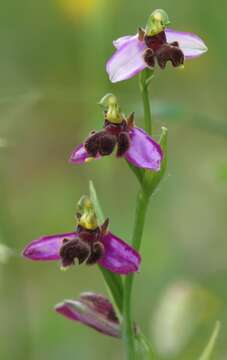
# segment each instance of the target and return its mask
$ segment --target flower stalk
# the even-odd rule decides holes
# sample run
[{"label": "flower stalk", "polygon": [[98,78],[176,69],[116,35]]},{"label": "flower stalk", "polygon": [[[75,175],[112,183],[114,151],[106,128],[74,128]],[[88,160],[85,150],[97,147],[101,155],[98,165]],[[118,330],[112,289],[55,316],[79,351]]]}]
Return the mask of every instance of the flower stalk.
[{"label": "flower stalk", "polygon": [[[164,158],[160,171],[155,174],[145,169],[142,177],[137,177],[141,186],[137,196],[135,215],[135,219],[132,238],[132,246],[139,252],[143,234],[147,211],[149,203],[150,197],[164,174],[166,167],[166,149],[167,141],[166,137],[167,133],[167,128],[162,133],[160,141],[165,151]],[[124,289],[123,318],[123,338],[125,346],[125,358],[128,360],[136,360],[135,338],[132,314],[132,290],[134,279],[133,274],[129,274],[125,280]],[[149,88],[150,82],[153,76],[153,70],[146,69],[139,75],[139,85],[143,101],[144,115],[144,124],[146,132],[151,136],[152,130],[152,118],[149,95]],[[136,172],[132,169],[134,173]]]},{"label": "flower stalk", "polygon": [[[114,274],[108,270],[103,268],[104,267],[99,266],[99,268],[102,274],[109,294],[115,308],[116,312],[119,316],[120,317],[122,312],[123,306],[123,286],[122,279],[118,274]],[[94,205],[98,220],[99,220],[101,224],[103,222],[105,218],[97,195],[95,187],[92,181],[90,179],[89,184],[89,190],[90,196]]]},{"label": "flower stalk", "polygon": [[[134,333],[132,315],[131,316],[132,310],[132,289],[134,278],[134,276],[128,275],[125,280],[124,289],[124,295],[123,314],[124,318],[123,325],[123,338],[125,345],[125,355],[127,360],[135,360],[135,354]],[[132,241],[134,248],[139,249],[140,247],[143,233],[146,216],[149,201],[149,197],[148,193],[144,192],[143,187],[139,191],[137,199],[136,208],[134,228],[133,232]]]},{"label": "flower stalk", "polygon": [[145,130],[150,136],[152,133],[152,118],[150,102],[149,97],[149,86],[150,82],[153,77],[154,70],[151,70],[147,68],[142,72],[139,75],[139,85],[141,93],[143,103],[144,115],[144,124]]}]

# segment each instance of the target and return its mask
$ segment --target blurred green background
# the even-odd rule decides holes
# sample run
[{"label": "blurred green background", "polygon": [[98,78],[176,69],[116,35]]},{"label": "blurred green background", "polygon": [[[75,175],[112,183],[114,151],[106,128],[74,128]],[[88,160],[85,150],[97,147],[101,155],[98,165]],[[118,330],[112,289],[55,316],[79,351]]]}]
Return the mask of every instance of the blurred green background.
[{"label": "blurred green background", "polygon": [[201,36],[209,47],[209,51],[205,56],[187,63],[183,72],[169,67],[165,72],[157,71],[151,87],[155,127],[154,138],[158,138],[162,124],[169,128],[169,164],[168,173],[153,197],[149,209],[141,253],[143,258],[141,273],[137,275],[134,291],[134,305],[135,317],[163,359],[193,360],[198,358],[207,341],[216,320],[221,320],[222,328],[214,359],[227,360],[227,244],[226,240],[227,226],[226,218],[227,208],[227,125],[225,115],[227,110],[226,93],[226,20],[227,2],[183,1],[81,0],[9,0],[0,2],[0,241],[12,249],[16,255],[0,266],[0,358],[4,360],[37,360],[78,359],[109,360],[122,359],[122,345],[117,340],[105,337],[86,327],[66,320],[53,311],[53,306],[65,298],[76,298],[81,291],[91,290],[106,293],[98,267],[75,267],[66,272],[61,272],[57,263],[33,263],[21,258],[19,253],[25,244],[41,235],[73,230],[76,203],[80,196],[88,191],[88,180],[93,179],[106,215],[110,216],[112,231],[130,242],[138,184],[124,161],[113,158],[82,166],[74,166],[66,162],[73,148],[82,141],[91,129],[102,127],[102,112],[96,104],[105,93],[114,92],[118,97],[125,112],[135,111],[137,123],[143,126],[140,96],[136,78],[114,85],[109,82],[104,64],[113,51],[112,40],[126,34],[133,34],[139,25],[144,25],[150,12],[157,8],[164,8],[169,14],[174,28],[194,32]]}]

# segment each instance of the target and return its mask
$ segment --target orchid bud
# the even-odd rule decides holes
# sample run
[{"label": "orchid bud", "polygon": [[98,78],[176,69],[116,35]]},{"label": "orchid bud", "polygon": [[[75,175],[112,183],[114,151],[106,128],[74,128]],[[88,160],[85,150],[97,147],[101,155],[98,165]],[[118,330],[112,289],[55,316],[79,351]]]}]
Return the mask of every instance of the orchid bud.
[{"label": "orchid bud", "polygon": [[155,173],[146,170],[144,176],[143,181],[146,192],[151,196],[164,176],[166,171],[167,165],[167,160],[168,160],[167,156],[168,148],[167,150],[168,144],[168,129],[164,127],[162,127],[161,131],[161,135],[159,141],[163,154],[163,158],[161,164],[160,171]]},{"label": "orchid bud", "polygon": [[170,23],[168,15],[165,11],[161,9],[157,9],[151,14],[148,20],[146,25],[145,32],[147,36],[153,36],[158,34],[165,30],[165,29]]},{"label": "orchid bud", "polygon": [[121,336],[120,325],[112,305],[107,298],[101,295],[89,292],[90,293],[81,293],[79,300],[65,300],[61,303],[55,306],[55,310],[70,320],[77,321],[90,327],[106,335],[119,338]]}]

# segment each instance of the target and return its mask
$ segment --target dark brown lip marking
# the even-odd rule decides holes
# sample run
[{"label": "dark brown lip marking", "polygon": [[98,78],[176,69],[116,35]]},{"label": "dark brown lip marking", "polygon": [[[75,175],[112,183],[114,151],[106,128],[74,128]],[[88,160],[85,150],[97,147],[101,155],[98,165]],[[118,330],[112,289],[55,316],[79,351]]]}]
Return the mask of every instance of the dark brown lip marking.
[{"label": "dark brown lip marking", "polygon": [[98,262],[105,254],[105,250],[104,246],[102,242],[102,238],[107,232],[108,225],[109,223],[109,219],[106,219],[104,223],[99,227],[93,230],[84,229],[80,224],[77,228],[78,237],[72,240],[66,239],[63,240],[63,244],[60,250],[60,255],[62,263],[62,267],[65,268],[75,264],[77,258],[80,265],[85,262],[88,265],[92,265]]},{"label": "dark brown lip marking", "polygon": [[91,253],[86,262],[87,265],[92,265],[97,263],[103,256],[105,252],[105,250],[104,246],[101,242],[97,242],[91,245]]},{"label": "dark brown lip marking", "polygon": [[155,66],[155,54],[153,50],[149,48],[147,48],[144,53],[144,59],[149,68],[153,69]]},{"label": "dark brown lip marking", "polygon": [[144,41],[148,48],[153,50],[155,53],[159,48],[160,50],[161,46],[167,43],[166,35],[164,31],[163,31],[158,34],[153,36],[144,35]]},{"label": "dark brown lip marking", "polygon": [[78,259],[79,264],[83,263],[88,257],[90,253],[90,250],[89,245],[83,242],[78,238],[78,239],[71,240],[65,239],[62,246],[60,250],[60,256],[62,260],[62,266],[64,267],[68,267],[74,264],[75,264],[75,259]]},{"label": "dark brown lip marking", "polygon": [[165,68],[168,61],[170,61],[175,68],[184,64],[184,55],[182,51],[179,47],[179,43],[177,41],[172,43],[167,43],[166,33],[163,31],[158,34],[153,36],[149,36],[145,34],[145,31],[141,28],[139,28],[138,33],[138,37],[140,41],[144,41],[147,47],[145,51],[143,56],[145,61],[149,68],[153,69],[155,66],[156,61],[161,69]]},{"label": "dark brown lip marking", "polygon": [[180,48],[179,48],[177,43],[172,43],[174,44],[166,44],[161,47],[157,52],[156,55],[158,63],[161,69],[163,69],[166,67],[166,63],[169,61],[171,62],[174,67],[176,67],[180,66],[184,64],[184,55]]},{"label": "dark brown lip marking", "polygon": [[118,142],[117,157],[119,157],[123,156],[128,149],[129,149],[130,145],[130,138],[128,132],[125,131],[124,133],[123,131],[119,133],[118,138]]},{"label": "dark brown lip marking", "polygon": [[97,155],[106,156],[112,154],[117,145],[117,157],[121,157],[126,153],[130,146],[130,140],[129,131],[133,128],[134,124],[134,115],[135,114],[131,113],[127,120],[122,118],[122,122],[118,124],[113,123],[105,119],[104,125],[103,129],[97,132],[93,131],[91,133],[85,141],[84,146],[87,152],[89,157],[96,157]]},{"label": "dark brown lip marking", "polygon": [[101,131],[91,134],[85,141],[84,146],[90,156],[95,157],[98,153],[102,156],[110,155],[113,151],[117,141],[116,137],[111,134],[108,134],[105,130],[101,130]]}]

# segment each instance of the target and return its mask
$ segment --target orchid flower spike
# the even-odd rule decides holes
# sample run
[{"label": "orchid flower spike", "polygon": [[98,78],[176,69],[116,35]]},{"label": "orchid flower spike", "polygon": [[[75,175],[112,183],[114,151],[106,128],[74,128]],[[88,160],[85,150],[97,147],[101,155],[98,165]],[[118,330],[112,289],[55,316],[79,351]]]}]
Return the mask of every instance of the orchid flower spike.
[{"label": "orchid flower spike", "polygon": [[132,36],[124,36],[114,41],[113,44],[117,50],[107,63],[106,70],[110,79],[113,83],[128,79],[134,76],[146,68],[154,69],[156,64],[163,70],[166,66],[167,62],[170,61],[174,67],[183,67],[184,60],[191,59],[200,56],[208,50],[202,39],[193,33],[185,32],[180,32],[167,28],[170,22],[167,14],[164,10],[158,9],[151,14],[146,25],[145,29],[139,28],[138,33]]},{"label": "orchid flower spike", "polygon": [[101,295],[90,292],[80,294],[79,300],[65,300],[55,306],[55,310],[60,314],[69,319],[73,321],[79,322],[94,329],[103,334],[114,337],[119,338],[121,335],[120,324],[118,320],[114,309],[112,305],[107,298]]},{"label": "orchid flower spike", "polygon": [[78,203],[76,218],[77,225],[75,231],[67,233],[49,236],[45,236],[33,241],[26,246],[23,252],[23,256],[31,260],[43,261],[60,260],[63,270],[74,264],[77,260],[78,264],[84,263],[88,265],[92,265],[97,263],[103,267],[115,273],[126,275],[132,272],[138,272],[141,259],[139,254],[133,248],[116,236],[111,233],[108,229],[109,222],[108,218],[102,225],[99,225],[97,219],[93,204],[88,196],[83,196]]},{"label": "orchid flower spike", "polygon": [[75,148],[70,158],[70,162],[77,164],[88,162],[93,159],[97,160],[104,156],[111,155],[117,147],[116,154],[117,157],[123,157],[135,166],[159,172],[163,155],[160,145],[153,140],[143,129],[136,127],[134,120],[134,113],[130,114],[127,118],[122,114],[116,98],[113,94],[108,94],[104,97],[103,97],[100,103],[104,108],[104,125],[102,130],[98,131],[92,131],[89,136],[85,139],[84,143]]}]

